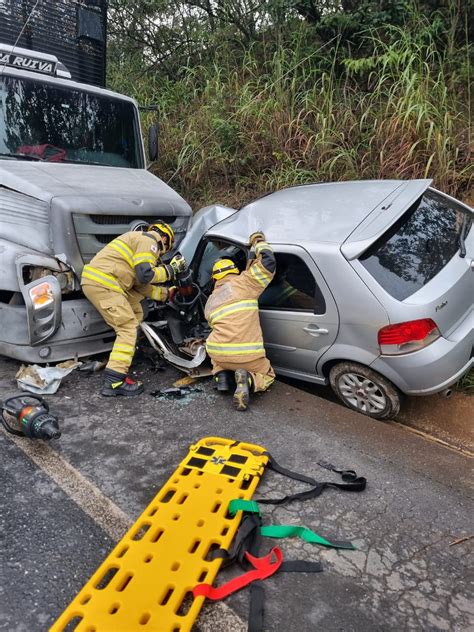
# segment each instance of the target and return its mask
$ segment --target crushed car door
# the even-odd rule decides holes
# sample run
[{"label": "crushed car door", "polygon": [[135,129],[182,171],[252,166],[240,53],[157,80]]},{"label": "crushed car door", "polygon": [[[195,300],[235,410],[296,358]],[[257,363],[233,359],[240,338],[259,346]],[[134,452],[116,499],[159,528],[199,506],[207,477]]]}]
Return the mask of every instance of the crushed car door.
[{"label": "crushed car door", "polygon": [[316,375],[316,366],[319,359],[335,341],[338,332],[339,320],[335,302],[319,270],[306,250],[297,246],[273,245],[277,261],[277,270],[273,281],[260,297],[260,316],[268,358],[278,373],[285,375],[298,377],[298,374],[312,375],[315,382],[325,382],[324,378]]}]

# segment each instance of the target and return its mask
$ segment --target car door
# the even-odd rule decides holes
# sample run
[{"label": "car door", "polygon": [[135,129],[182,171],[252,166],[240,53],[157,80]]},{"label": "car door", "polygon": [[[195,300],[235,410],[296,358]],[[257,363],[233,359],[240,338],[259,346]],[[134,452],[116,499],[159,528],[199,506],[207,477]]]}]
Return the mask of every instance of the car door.
[{"label": "car door", "polygon": [[319,359],[335,341],[338,332],[339,320],[337,308],[331,293],[314,261],[306,250],[298,246],[273,245],[277,261],[277,270],[274,280],[260,297],[260,316],[267,355],[277,372],[286,375],[310,374],[318,381],[315,371]]}]

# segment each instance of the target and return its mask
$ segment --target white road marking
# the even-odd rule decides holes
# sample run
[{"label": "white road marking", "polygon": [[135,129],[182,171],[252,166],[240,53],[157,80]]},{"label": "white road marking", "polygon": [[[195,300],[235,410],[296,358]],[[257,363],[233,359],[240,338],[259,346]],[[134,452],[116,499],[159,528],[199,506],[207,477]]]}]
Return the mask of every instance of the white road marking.
[{"label": "white road marking", "polygon": [[100,490],[46,443],[34,441],[4,433],[19,448],[71,498],[86,514],[92,518],[97,525],[103,529],[112,540],[116,541],[122,538],[124,534],[133,524],[133,520],[122,510],[103,494]]},{"label": "white road marking", "polygon": [[[121,539],[125,533],[134,523],[133,519],[101,492],[99,488],[86,478],[76,469],[46,443],[32,441],[25,438],[17,437],[5,432],[2,427],[2,432],[10,440],[45,473],[100,527],[104,530],[111,539],[115,542]],[[245,632],[247,626],[241,618],[228,606],[222,602],[217,602],[210,605],[205,605],[200,615],[196,626],[200,632],[213,632],[217,629],[221,632]]]}]

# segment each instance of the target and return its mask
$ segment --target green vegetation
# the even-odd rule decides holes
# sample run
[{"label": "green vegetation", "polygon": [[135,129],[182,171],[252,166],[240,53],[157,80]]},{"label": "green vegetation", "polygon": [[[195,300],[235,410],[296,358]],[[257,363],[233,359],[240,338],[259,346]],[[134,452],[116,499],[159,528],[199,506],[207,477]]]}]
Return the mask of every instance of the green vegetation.
[{"label": "green vegetation", "polygon": [[[153,169],[196,207],[217,201],[238,206],[262,194],[289,185],[318,181],[377,178],[434,178],[436,187],[461,197],[469,194],[474,173],[470,151],[471,146],[470,53],[468,21],[473,2],[381,2],[337,3],[308,0],[299,3],[307,14],[290,11],[293,1],[275,0],[267,4],[273,11],[249,24],[230,19],[210,28],[209,15],[191,12],[173,31],[176,55],[166,56],[158,46],[154,61],[148,26],[163,17],[154,2],[148,2],[149,13],[128,23],[132,9],[123,14],[123,2],[114,2],[128,30],[116,30],[111,43],[128,51],[109,64],[109,85],[116,89],[133,95],[142,105],[158,104],[161,129],[160,159]],[[186,51],[192,36],[200,44],[184,57],[181,51],[179,36]],[[179,5],[200,7],[200,3],[164,3],[169,11]],[[228,1],[210,3],[234,8],[244,2]],[[308,19],[311,7],[321,11]],[[171,37],[169,30],[153,37]],[[149,114],[144,119],[144,127],[153,119]],[[131,42],[132,23],[136,38]],[[144,32],[150,38],[143,44]]]},{"label": "green vegetation", "polygon": [[458,390],[468,394],[474,395],[474,369],[472,369],[458,382],[457,386]]}]

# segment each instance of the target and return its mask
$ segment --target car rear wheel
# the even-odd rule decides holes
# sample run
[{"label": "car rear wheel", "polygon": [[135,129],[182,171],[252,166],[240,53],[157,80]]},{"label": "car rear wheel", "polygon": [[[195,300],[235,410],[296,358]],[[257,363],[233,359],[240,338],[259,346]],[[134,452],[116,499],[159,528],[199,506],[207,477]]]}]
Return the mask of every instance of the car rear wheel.
[{"label": "car rear wheel", "polygon": [[393,418],[399,413],[401,404],[400,393],[392,383],[376,372],[361,364],[350,362],[342,362],[331,368],[329,378],[332,389],[345,405],[361,413],[377,419]]}]

